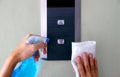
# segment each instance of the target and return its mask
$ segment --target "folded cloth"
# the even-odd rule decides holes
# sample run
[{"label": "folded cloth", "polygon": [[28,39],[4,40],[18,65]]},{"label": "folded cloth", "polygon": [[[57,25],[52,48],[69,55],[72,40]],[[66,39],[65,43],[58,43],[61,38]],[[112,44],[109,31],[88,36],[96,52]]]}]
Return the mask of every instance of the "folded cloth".
[{"label": "folded cloth", "polygon": [[93,54],[93,57],[95,57],[96,47],[96,41],[87,41],[83,42],[72,42],[72,53],[71,62],[73,67],[75,71],[76,77],[80,77],[78,70],[78,68],[76,64],[76,57],[80,56],[81,57],[82,57],[82,53],[85,52],[88,54],[91,53]]}]

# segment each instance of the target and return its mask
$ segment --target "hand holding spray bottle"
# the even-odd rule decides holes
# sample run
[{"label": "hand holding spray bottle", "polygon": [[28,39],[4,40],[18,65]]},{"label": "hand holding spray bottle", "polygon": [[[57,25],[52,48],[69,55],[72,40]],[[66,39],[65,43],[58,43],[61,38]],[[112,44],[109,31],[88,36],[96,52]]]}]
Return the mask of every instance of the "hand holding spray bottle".
[{"label": "hand holding spray bottle", "polygon": [[[22,61],[23,62],[18,63],[16,67],[15,68],[12,73],[12,77],[37,77],[37,75],[39,71],[39,69],[40,69],[42,64],[41,61],[42,60],[35,61],[34,57],[39,54],[39,50],[37,50],[31,57],[27,59]],[[48,43],[49,41],[49,39],[45,37],[35,36],[30,36],[26,41],[26,43],[33,44],[35,44],[43,42]]]}]

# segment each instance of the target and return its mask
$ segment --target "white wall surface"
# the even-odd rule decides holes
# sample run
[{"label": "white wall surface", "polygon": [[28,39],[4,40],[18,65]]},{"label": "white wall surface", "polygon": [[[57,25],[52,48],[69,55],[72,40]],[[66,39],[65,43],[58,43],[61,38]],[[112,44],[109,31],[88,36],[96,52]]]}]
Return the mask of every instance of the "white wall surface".
[{"label": "white wall surface", "polygon": [[[82,24],[82,41],[87,40],[96,40],[97,42],[97,51],[96,55],[98,59],[99,63],[99,73],[100,77],[119,77],[120,75],[120,50],[120,32],[120,0],[82,0]],[[7,56],[11,53],[18,44],[20,41],[22,37],[29,33],[38,34],[40,33],[40,22],[39,24],[40,18],[40,1],[38,0],[0,0],[0,67],[2,67],[2,65]],[[43,61],[43,66],[41,72],[39,73],[39,77],[74,77],[74,73],[72,72],[73,70],[70,62],[68,61],[54,61],[56,62],[51,61],[45,62],[47,61]]]}]

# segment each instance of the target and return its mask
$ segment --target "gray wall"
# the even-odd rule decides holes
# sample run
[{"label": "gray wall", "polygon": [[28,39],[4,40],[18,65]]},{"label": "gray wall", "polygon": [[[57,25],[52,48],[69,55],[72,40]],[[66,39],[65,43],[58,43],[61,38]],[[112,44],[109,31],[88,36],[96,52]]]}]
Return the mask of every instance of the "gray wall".
[{"label": "gray wall", "polygon": [[33,1],[35,0],[0,0],[0,68],[4,62],[4,61],[6,58],[14,49],[25,35],[29,33],[38,34],[40,33],[40,25],[39,21],[40,21],[39,15],[40,11],[39,12],[40,8],[39,10],[40,6],[39,8],[40,4],[39,6],[40,3],[39,2],[41,1],[37,0]]},{"label": "gray wall", "polygon": [[[82,0],[82,41],[87,40],[96,40],[97,42],[97,53],[96,55],[98,59],[99,63],[99,71],[100,77],[119,77],[120,75],[120,59],[119,61],[120,55],[119,57],[120,52],[119,47],[120,49],[120,33],[119,35],[120,29],[120,21],[120,0]],[[39,0],[0,0],[0,67],[2,67],[2,65],[7,56],[11,53],[16,46],[17,46],[21,39],[23,37],[28,33],[39,34],[40,32],[39,20],[40,18],[39,14],[40,9]],[[73,70],[71,65],[70,62],[66,61],[55,62],[49,61],[50,62],[43,61],[43,66],[41,72],[39,73],[39,77],[74,77],[74,73],[72,72]]]},{"label": "gray wall", "polygon": [[120,0],[82,0],[82,40],[96,40],[97,42],[97,57],[99,61],[99,69],[100,77],[119,77],[120,75],[120,43]]}]

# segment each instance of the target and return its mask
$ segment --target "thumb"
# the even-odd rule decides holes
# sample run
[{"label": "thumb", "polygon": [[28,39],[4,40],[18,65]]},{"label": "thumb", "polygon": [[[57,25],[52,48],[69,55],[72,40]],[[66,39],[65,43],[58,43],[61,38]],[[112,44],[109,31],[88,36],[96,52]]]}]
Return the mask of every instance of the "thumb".
[{"label": "thumb", "polygon": [[37,44],[33,44],[35,49],[38,49],[47,47],[47,44],[43,42]]}]

